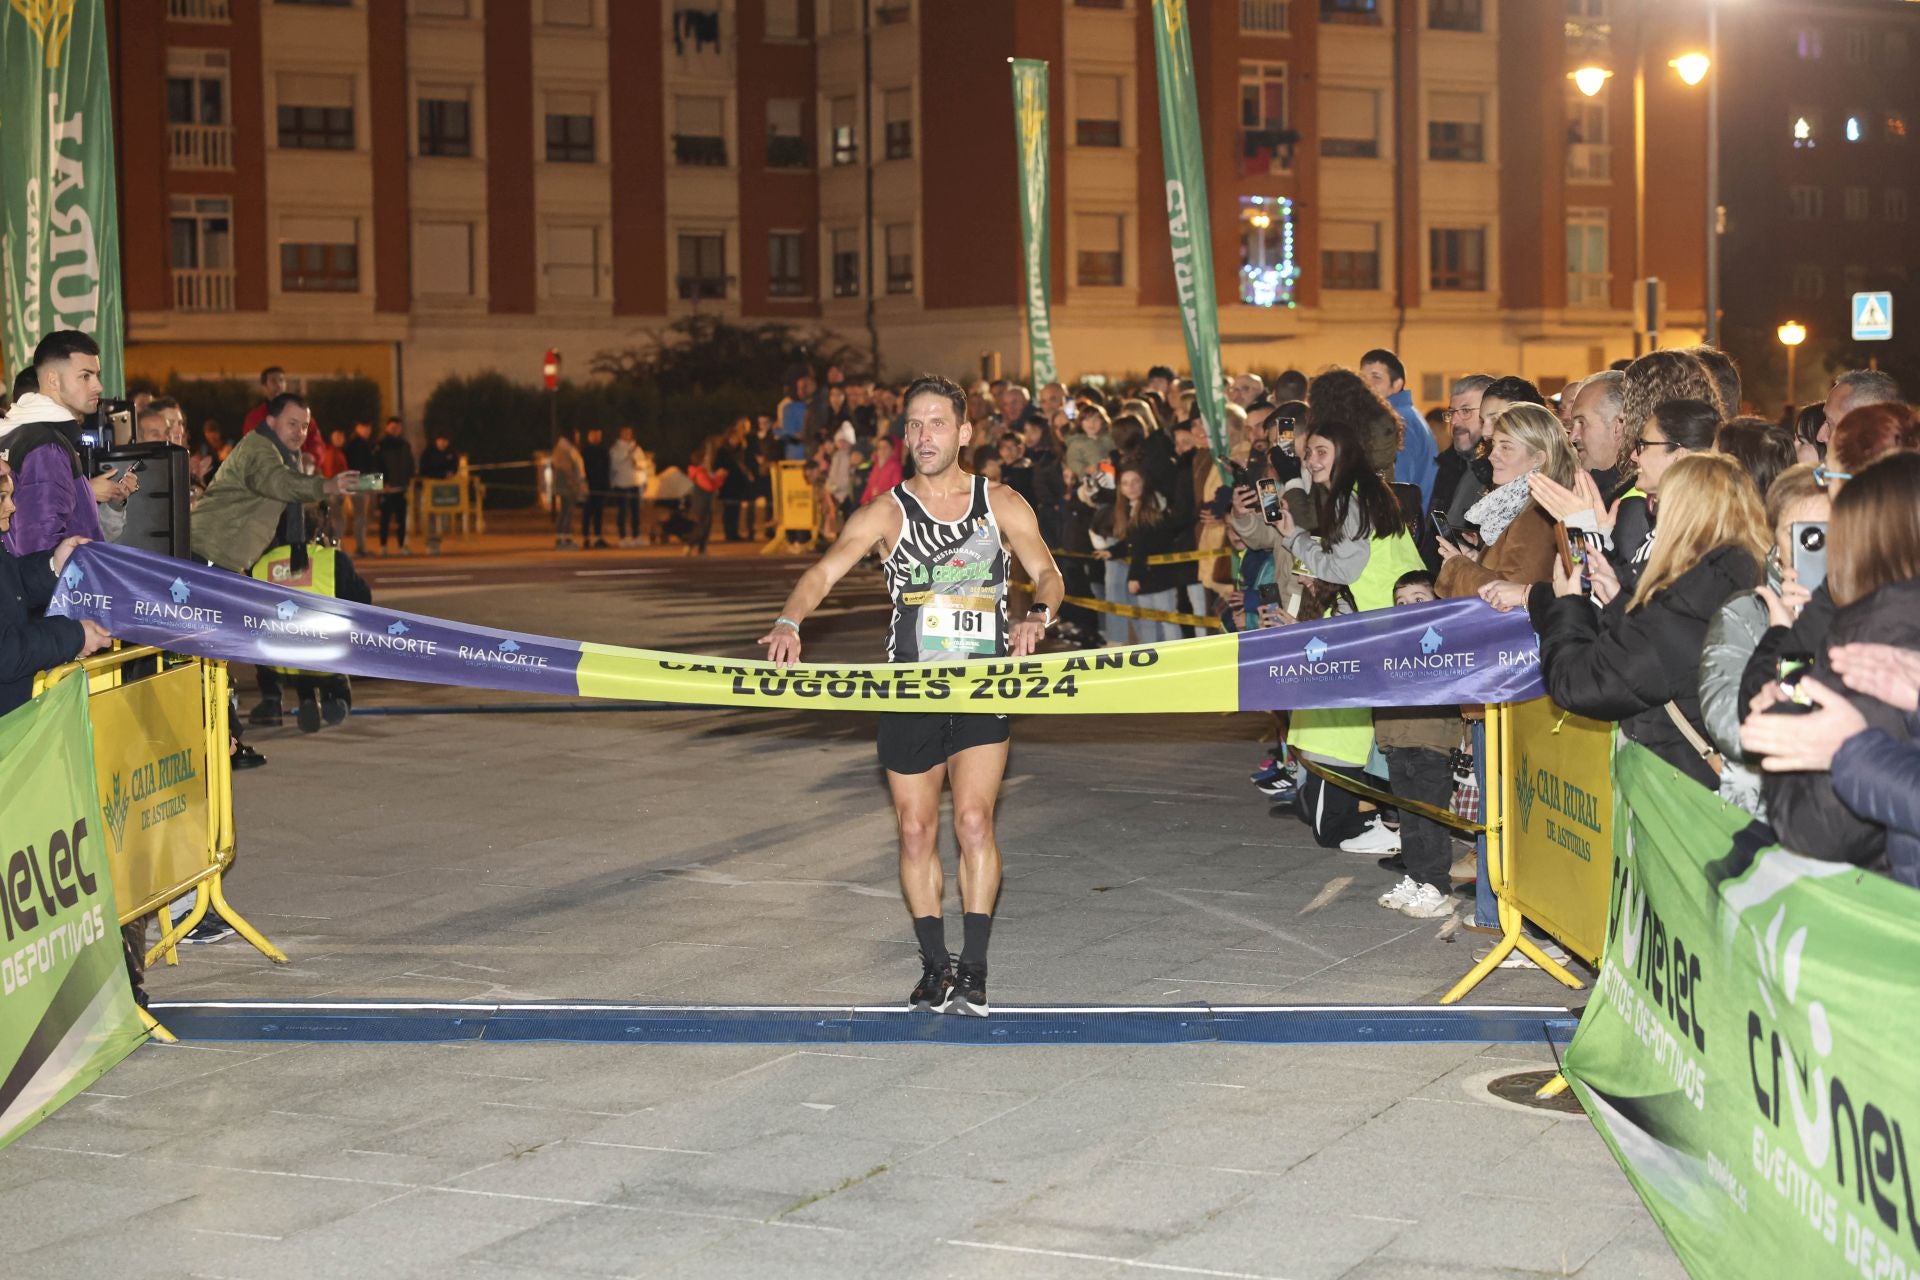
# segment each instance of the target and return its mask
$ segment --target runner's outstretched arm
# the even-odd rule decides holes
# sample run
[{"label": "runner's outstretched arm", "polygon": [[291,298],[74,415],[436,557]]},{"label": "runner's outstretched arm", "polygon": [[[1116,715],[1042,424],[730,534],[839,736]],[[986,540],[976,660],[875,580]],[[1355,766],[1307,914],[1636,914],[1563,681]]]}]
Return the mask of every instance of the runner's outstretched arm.
[{"label": "runner's outstretched arm", "polygon": [[767,659],[778,666],[791,666],[800,660],[799,624],[826,598],[836,584],[870,551],[879,546],[884,549],[890,535],[897,534],[900,508],[891,501],[873,502],[856,510],[828,551],[801,576],[771,630],[757,642],[767,647]]},{"label": "runner's outstretched arm", "polygon": [[1064,593],[1064,581],[1040,532],[1032,507],[1019,494],[1004,486],[996,485],[989,490],[989,500],[1006,546],[1019,561],[1032,583],[1035,605],[1046,607],[1046,621],[1031,614],[1011,625],[1008,638],[1011,657],[1024,657],[1033,653],[1044,635],[1048,620],[1056,619]]}]

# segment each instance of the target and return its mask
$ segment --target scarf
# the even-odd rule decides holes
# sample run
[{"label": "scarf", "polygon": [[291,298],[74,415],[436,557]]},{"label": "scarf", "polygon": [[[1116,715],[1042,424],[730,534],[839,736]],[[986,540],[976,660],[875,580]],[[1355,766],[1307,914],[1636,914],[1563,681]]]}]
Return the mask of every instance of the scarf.
[{"label": "scarf", "polygon": [[1527,476],[1523,476],[1491,490],[1469,507],[1466,513],[1466,520],[1479,528],[1483,546],[1492,546],[1505,530],[1519,515],[1531,500]]}]

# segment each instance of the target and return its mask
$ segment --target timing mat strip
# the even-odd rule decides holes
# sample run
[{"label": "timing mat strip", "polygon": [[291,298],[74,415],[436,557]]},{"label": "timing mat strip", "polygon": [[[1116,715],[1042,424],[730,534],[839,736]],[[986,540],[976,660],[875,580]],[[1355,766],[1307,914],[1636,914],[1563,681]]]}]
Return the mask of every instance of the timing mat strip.
[{"label": "timing mat strip", "polygon": [[456,1003],[381,1001],[154,1001],[149,1010],[179,1039],[189,1041],[351,1042],[539,1041],[652,1044],[875,1044],[879,1043],[1132,1045],[1222,1043],[1285,1045],[1463,1043],[1566,1044],[1577,1025],[1577,1012],[1566,1007],[1321,1005],[997,1006],[987,1019],[908,1011],[899,1006],[674,1005],[579,1002]]}]

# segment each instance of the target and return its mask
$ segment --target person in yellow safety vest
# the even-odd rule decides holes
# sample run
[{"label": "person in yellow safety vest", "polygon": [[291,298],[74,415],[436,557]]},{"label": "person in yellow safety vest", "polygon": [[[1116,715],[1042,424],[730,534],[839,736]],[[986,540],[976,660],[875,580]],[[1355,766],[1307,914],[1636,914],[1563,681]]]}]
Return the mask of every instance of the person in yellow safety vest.
[{"label": "person in yellow safety vest", "polygon": [[[258,580],[319,595],[334,596],[362,603],[371,603],[371,591],[353,568],[350,560],[330,546],[308,545],[299,548],[283,545],[270,549],[253,564],[249,575]],[[352,699],[351,684],[347,676],[280,667],[271,670],[290,679],[299,700],[295,721],[302,732],[315,733],[324,725],[339,725],[349,716]]]},{"label": "person in yellow safety vest", "polygon": [[[1334,420],[1296,427],[1296,453],[1311,484],[1310,498],[1319,514],[1319,531],[1301,529],[1284,503],[1277,528],[1282,546],[1293,556],[1299,574],[1348,589],[1356,611],[1391,608],[1394,583],[1407,572],[1424,567],[1398,500],[1386,482],[1370,468],[1364,442],[1357,427]],[[1325,767],[1355,776],[1363,772],[1373,747],[1372,712],[1365,708],[1298,711],[1292,714],[1287,742],[1297,753]],[[1314,780],[1300,790],[1303,813],[1321,847],[1334,847],[1360,832],[1363,822],[1352,794]]]}]

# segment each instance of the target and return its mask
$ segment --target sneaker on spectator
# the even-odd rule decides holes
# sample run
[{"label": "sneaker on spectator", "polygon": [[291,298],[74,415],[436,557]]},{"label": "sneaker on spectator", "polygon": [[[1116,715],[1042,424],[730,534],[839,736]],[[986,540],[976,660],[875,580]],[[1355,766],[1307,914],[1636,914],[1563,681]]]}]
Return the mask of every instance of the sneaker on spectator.
[{"label": "sneaker on spectator", "polygon": [[1398,852],[1401,846],[1399,833],[1387,827],[1382,819],[1376,814],[1360,834],[1341,842],[1340,847],[1342,851],[1359,854],[1384,854]]},{"label": "sneaker on spectator", "polygon": [[236,742],[230,754],[230,767],[235,770],[243,770],[259,767],[267,763],[266,757],[256,749],[243,742]]},{"label": "sneaker on spectator", "polygon": [[1438,919],[1451,917],[1455,910],[1449,896],[1443,895],[1433,885],[1421,883],[1396,907],[1405,915],[1417,919]]},{"label": "sneaker on spectator", "polygon": [[1283,766],[1277,758],[1271,756],[1264,759],[1259,766],[1249,776],[1249,781],[1257,785],[1270,781],[1282,772]]},{"label": "sneaker on spectator", "polygon": [[300,731],[307,734],[317,733],[321,726],[321,712],[318,702],[313,698],[303,698],[299,702],[296,712],[296,722]]},{"label": "sneaker on spectator", "polygon": [[350,712],[350,701],[335,696],[321,699],[320,706],[320,713],[323,723],[328,726],[337,726],[346,720]]},{"label": "sneaker on spectator", "polygon": [[211,907],[199,923],[180,940],[186,944],[205,944],[218,942],[235,934],[236,930],[215,911]]},{"label": "sneaker on spectator", "polygon": [[1376,901],[1380,907],[1398,910],[1424,886],[1404,874],[1401,879],[1395,886],[1379,896]]},{"label": "sneaker on spectator", "polygon": [[1283,767],[1273,777],[1255,784],[1258,789],[1270,797],[1276,797],[1283,792],[1290,794],[1296,790],[1298,784],[1297,775]]},{"label": "sneaker on spectator", "polygon": [[284,715],[283,707],[279,702],[263,700],[249,711],[247,721],[249,725],[265,727],[277,727],[283,723]]}]

